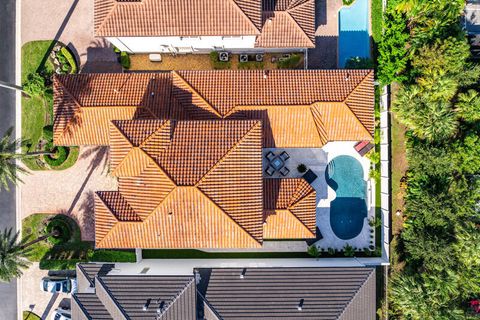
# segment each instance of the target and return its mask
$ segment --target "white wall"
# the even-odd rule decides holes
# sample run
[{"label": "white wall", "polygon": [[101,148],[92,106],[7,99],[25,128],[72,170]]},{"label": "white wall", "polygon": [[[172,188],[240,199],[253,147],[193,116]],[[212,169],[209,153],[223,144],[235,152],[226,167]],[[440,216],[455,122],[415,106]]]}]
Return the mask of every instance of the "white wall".
[{"label": "white wall", "polygon": [[121,50],[133,53],[147,53],[168,52],[172,52],[176,50],[187,51],[192,52],[208,52],[214,50],[231,49],[254,48],[256,37],[252,36],[226,37],[218,36],[204,36],[200,37],[110,37],[106,39]]}]

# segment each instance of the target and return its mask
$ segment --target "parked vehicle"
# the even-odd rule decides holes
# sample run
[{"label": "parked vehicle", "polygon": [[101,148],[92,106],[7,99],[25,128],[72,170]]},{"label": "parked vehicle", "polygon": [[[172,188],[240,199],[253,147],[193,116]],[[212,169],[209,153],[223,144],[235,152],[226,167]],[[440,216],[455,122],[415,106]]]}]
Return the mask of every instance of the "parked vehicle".
[{"label": "parked vehicle", "polygon": [[77,282],[76,278],[54,277],[44,277],[41,282],[40,287],[42,291],[54,293],[75,293],[77,290]]},{"label": "parked vehicle", "polygon": [[70,310],[62,309],[57,309],[52,313],[51,320],[71,320],[71,314]]}]

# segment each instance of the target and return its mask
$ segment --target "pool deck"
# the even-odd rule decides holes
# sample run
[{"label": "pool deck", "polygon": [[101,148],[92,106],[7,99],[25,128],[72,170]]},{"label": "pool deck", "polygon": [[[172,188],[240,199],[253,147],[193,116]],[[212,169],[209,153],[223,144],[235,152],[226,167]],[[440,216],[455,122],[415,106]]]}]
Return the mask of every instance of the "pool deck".
[{"label": "pool deck", "polygon": [[326,189],[327,196],[317,194],[317,225],[323,237],[324,238],[314,243],[321,249],[325,249],[332,248],[340,250],[347,244],[355,248],[368,248],[371,240],[375,245],[375,240],[370,238],[370,229],[373,229],[368,225],[368,220],[374,218],[375,214],[375,186],[369,178],[370,162],[366,157],[362,157],[355,151],[354,146],[355,142],[331,142],[324,146],[322,150],[327,153],[328,159],[327,163],[337,156],[344,155],[348,155],[353,157],[361,163],[364,173],[364,180],[367,181],[367,206],[368,216],[364,220],[363,228],[359,235],[349,240],[344,240],[337,237],[331,228],[330,219],[330,204],[336,197],[335,191],[328,186],[325,177],[325,167],[322,172],[315,172],[318,176],[313,185],[316,190],[321,189]]}]

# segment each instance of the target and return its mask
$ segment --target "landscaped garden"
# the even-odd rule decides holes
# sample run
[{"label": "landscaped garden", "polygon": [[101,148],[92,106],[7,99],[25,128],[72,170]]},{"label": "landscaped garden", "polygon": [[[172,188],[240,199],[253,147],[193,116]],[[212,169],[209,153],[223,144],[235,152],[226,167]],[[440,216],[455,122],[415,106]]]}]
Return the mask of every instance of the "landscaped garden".
[{"label": "landscaped garden", "polygon": [[34,41],[25,44],[22,48],[22,82],[24,90],[27,94],[22,95],[22,138],[25,142],[23,146],[23,152],[35,155],[22,159],[26,166],[32,170],[62,170],[70,167],[76,162],[79,152],[78,147],[68,147],[54,146],[52,129],[53,119],[53,100],[52,77],[54,73],[77,73],[77,66],[74,56],[63,44],[53,41]]},{"label": "landscaped garden", "polygon": [[132,251],[98,250],[93,250],[93,242],[81,241],[81,232],[76,222],[71,218],[65,215],[59,214],[34,214],[22,220],[22,235],[28,238],[29,243],[27,256],[29,260],[39,262],[41,269],[54,270],[74,269],[76,263],[90,261],[113,262],[135,262],[135,253]]},{"label": "landscaped garden", "polygon": [[[379,79],[383,84],[395,83],[392,106],[395,116],[392,129],[393,146],[392,175],[393,197],[404,194],[404,199],[394,198],[392,203],[394,210],[400,210],[398,217],[393,211],[394,230],[398,235],[392,240],[391,279],[389,286],[389,297],[390,317],[397,319],[478,319],[480,290],[480,217],[478,206],[480,198],[480,94],[478,83],[480,76],[480,66],[471,59],[470,47],[465,34],[459,23],[465,2],[442,0],[432,2],[424,1],[394,0],[388,2],[382,40],[378,43]],[[407,163],[395,164],[394,159],[402,161],[400,153],[405,146]]]}]

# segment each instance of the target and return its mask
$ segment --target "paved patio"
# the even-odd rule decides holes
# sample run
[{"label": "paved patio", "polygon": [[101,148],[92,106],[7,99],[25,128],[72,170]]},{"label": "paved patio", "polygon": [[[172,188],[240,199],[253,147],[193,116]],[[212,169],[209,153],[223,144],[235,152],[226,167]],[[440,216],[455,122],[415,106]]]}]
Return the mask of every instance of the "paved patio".
[{"label": "paved patio", "polygon": [[342,6],[342,0],[316,0],[316,22],[317,26],[315,34],[315,43],[316,47],[312,49],[308,49],[308,69],[337,69],[337,50],[339,30],[338,29],[338,12]]},{"label": "paved patio", "polygon": [[21,207],[22,219],[34,213],[63,213],[75,219],[79,225],[82,233],[82,240],[90,241],[94,241],[94,230],[93,199],[95,191],[108,191],[117,189],[117,180],[108,175],[108,149],[104,147],[81,147],[81,151],[77,163],[72,167],[63,171],[33,171],[28,175],[22,177],[24,184],[21,185]]}]

